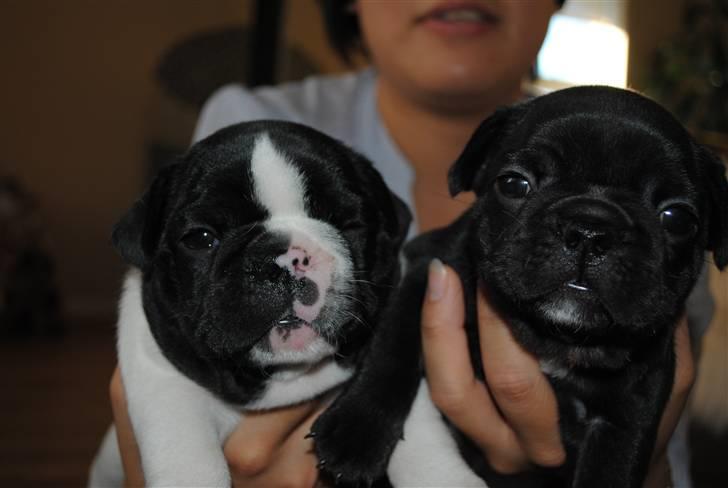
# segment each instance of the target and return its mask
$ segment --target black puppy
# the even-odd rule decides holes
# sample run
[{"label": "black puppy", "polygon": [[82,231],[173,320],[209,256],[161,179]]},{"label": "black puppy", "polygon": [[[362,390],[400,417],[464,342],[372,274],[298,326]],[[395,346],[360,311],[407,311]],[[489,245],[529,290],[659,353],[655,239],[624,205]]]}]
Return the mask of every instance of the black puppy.
[{"label": "black puppy", "polygon": [[[495,113],[479,127],[448,176],[452,195],[474,189],[479,199],[456,223],[418,238],[405,249],[409,268],[398,295],[384,317],[360,372],[312,428],[323,469],[344,484],[367,485],[383,476],[394,450],[388,474],[394,485],[419,486],[512,486],[605,487],[641,487],[655,440],[657,426],[671,390],[674,372],[673,329],[702,267],[704,250],[712,250],[719,269],[728,264],[728,187],[721,162],[697,144],[670,114],[653,102],[633,92],[603,87],[580,87],[556,92]],[[564,467],[515,478],[501,477],[488,468],[476,448],[455,431],[455,443],[433,410],[421,381],[420,310],[426,287],[428,262],[435,256],[453,267],[462,279],[467,297],[467,327],[472,364],[479,378],[483,378],[477,335],[475,296],[479,281],[490,300],[508,322],[516,339],[538,358],[557,395],[562,437],[568,455]],[[456,467],[451,458],[456,444],[469,466]]]},{"label": "black puppy", "polygon": [[[349,378],[377,318],[399,277],[398,253],[411,219],[405,206],[387,189],[381,177],[367,160],[342,144],[310,128],[291,123],[264,121],[236,125],[222,130],[193,146],[180,163],[164,169],[144,196],[114,228],[113,245],[133,268],[127,278],[120,306],[118,353],[130,416],[139,446],[146,483],[151,486],[230,486],[230,478],[221,446],[246,410],[267,409],[301,402],[323,393]],[[114,477],[103,472],[114,469],[115,443],[110,435],[94,469],[91,484],[101,485]]]}]

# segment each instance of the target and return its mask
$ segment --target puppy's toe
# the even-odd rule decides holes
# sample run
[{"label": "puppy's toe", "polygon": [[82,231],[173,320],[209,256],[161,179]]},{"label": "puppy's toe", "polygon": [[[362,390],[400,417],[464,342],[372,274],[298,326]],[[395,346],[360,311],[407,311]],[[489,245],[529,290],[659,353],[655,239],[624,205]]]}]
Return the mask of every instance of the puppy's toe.
[{"label": "puppy's toe", "polygon": [[350,406],[339,406],[335,404],[317,419],[310,434],[314,440],[316,454],[319,460],[318,467],[323,478],[333,483],[338,487],[369,487],[386,475],[386,469],[389,458],[398,437],[387,423],[378,421],[372,413],[363,408]]}]

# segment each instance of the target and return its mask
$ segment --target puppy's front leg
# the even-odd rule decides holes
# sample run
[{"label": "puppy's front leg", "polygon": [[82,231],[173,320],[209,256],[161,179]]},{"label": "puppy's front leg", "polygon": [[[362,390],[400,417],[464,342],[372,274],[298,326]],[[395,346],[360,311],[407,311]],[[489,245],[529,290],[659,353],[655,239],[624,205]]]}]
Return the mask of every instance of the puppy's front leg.
[{"label": "puppy's front leg", "polygon": [[147,486],[230,486],[230,477],[221,446],[240,418],[239,414],[175,369],[163,355],[151,334],[141,302],[141,287],[139,274],[133,271],[127,278],[120,306],[118,351],[120,368],[127,398],[128,410],[140,452],[145,479]]},{"label": "puppy's front leg", "polygon": [[141,457],[146,486],[195,486],[230,487],[230,474],[223,454],[222,443],[233,428],[237,419],[213,398],[204,397],[191,388],[186,388],[182,385],[165,385],[163,397],[159,397],[161,401],[150,404],[135,401],[129,404],[129,410]]},{"label": "puppy's front leg", "polygon": [[645,480],[656,437],[661,416],[670,393],[674,371],[674,363],[665,368],[653,370],[622,395],[615,394],[611,400],[620,406],[621,413],[618,417],[608,418],[597,417],[588,421],[587,432],[576,461],[572,484],[572,488],[641,488]]},{"label": "puppy's front leg", "polygon": [[427,267],[426,263],[411,271],[404,280],[396,296],[386,310],[356,375],[336,400],[316,421],[311,431],[322,471],[337,481],[337,486],[368,486],[384,476],[391,453],[402,437],[404,423],[410,410],[422,376],[420,326],[420,310],[425,291]]},{"label": "puppy's front leg", "polygon": [[641,488],[645,475],[644,470],[639,466],[648,461],[637,452],[646,445],[646,435],[645,431],[633,432],[627,432],[624,428],[612,425],[603,420],[594,421],[589,428],[583,449],[579,456],[571,487],[576,488]]}]

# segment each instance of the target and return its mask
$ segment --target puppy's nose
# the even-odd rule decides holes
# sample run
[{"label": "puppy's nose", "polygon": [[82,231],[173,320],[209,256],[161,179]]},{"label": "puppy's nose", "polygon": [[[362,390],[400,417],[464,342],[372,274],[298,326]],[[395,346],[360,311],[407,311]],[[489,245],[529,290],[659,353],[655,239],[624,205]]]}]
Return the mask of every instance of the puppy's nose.
[{"label": "puppy's nose", "polygon": [[581,226],[570,222],[563,231],[563,238],[566,248],[571,251],[584,251],[588,254],[596,257],[600,257],[607,253],[612,246],[614,241],[614,233],[607,230],[596,230]]},{"label": "puppy's nose", "polygon": [[604,256],[614,245],[620,235],[632,226],[631,220],[622,209],[613,204],[593,199],[582,198],[578,199],[570,199],[562,204],[557,212],[561,225],[560,233],[565,247],[568,251],[583,253],[596,257]]}]

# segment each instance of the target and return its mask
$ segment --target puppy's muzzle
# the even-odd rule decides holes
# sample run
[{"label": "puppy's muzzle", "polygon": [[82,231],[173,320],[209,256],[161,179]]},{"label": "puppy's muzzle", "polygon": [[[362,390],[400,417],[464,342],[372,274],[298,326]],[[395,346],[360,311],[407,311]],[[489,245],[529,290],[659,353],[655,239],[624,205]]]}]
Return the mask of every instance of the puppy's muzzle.
[{"label": "puppy's muzzle", "polygon": [[[334,271],[333,258],[312,241],[303,236],[264,232],[245,244],[236,254],[240,257],[228,261],[228,269],[242,269],[242,292],[252,300],[256,310],[295,308],[299,307],[307,312],[298,315],[300,319],[310,322],[315,319],[324,294],[331,283],[331,276]],[[239,265],[233,262],[240,258]],[[307,310],[315,306],[315,311]]]},{"label": "puppy's muzzle", "polygon": [[275,257],[274,261],[279,268],[287,271],[294,284],[293,312],[296,317],[306,322],[311,323],[317,318],[324,304],[326,291],[330,288],[335,270],[335,258],[310,238],[299,232],[291,232],[286,250]]},{"label": "puppy's muzzle", "polygon": [[586,264],[596,265],[613,249],[629,239],[634,227],[632,220],[626,212],[618,206],[610,202],[582,197],[575,197],[562,200],[555,209],[556,223],[555,233],[561,239],[565,253]]},{"label": "puppy's muzzle", "polygon": [[226,337],[225,342],[238,347],[248,347],[262,340],[269,344],[267,350],[297,350],[305,348],[319,337],[319,320],[327,300],[335,272],[335,259],[313,240],[298,232],[269,231],[259,228],[229,239],[222,251],[215,273],[219,278],[220,286],[210,291],[215,303],[211,305],[221,318],[214,321],[217,329]]}]

